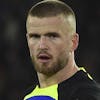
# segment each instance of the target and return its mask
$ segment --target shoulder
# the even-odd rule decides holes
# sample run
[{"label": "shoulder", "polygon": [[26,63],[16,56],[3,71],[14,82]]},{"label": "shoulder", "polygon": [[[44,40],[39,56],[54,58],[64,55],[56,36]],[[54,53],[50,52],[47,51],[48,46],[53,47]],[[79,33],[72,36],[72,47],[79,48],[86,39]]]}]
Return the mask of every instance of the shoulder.
[{"label": "shoulder", "polygon": [[84,83],[79,86],[77,86],[76,92],[75,90],[72,96],[72,99],[70,100],[100,100],[100,85],[94,81],[90,83],[85,82],[87,83]]},{"label": "shoulder", "polygon": [[86,86],[88,87],[84,86],[86,87],[81,87],[78,89],[76,89],[78,90],[74,92],[72,96],[72,99],[70,100],[100,100],[100,88],[96,86],[90,87],[92,86]]},{"label": "shoulder", "polygon": [[100,100],[100,88],[99,84],[94,81],[94,80],[89,78],[87,74],[88,73],[82,72],[84,71],[81,71],[77,72],[74,76],[60,84],[59,87],[58,91],[59,89],[59,91],[63,91],[63,93],[61,92],[59,92],[60,96],[66,98],[68,98],[68,100]]}]

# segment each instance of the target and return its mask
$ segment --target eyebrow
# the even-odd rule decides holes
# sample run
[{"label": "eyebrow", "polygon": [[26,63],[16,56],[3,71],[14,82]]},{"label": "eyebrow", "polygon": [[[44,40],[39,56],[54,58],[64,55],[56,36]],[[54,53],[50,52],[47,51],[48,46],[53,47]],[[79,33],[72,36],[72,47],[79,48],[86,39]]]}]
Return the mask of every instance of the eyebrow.
[{"label": "eyebrow", "polygon": [[41,36],[37,33],[28,33],[28,34],[30,37],[35,36],[35,37],[39,37]]},{"label": "eyebrow", "polygon": [[60,37],[60,34],[56,32],[49,32],[44,35],[45,36],[51,36]]},{"label": "eyebrow", "polygon": [[[48,32],[43,35],[45,36],[51,36],[60,37],[60,34],[56,32]],[[26,33],[29,34],[30,38],[32,36],[38,36],[39,38],[40,34],[38,33]]]}]

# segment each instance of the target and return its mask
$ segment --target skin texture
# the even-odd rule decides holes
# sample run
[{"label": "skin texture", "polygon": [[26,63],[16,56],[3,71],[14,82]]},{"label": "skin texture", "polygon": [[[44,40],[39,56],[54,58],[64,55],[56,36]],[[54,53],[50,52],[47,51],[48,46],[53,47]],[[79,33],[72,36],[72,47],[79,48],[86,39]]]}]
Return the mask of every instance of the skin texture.
[{"label": "skin texture", "polygon": [[27,39],[29,48],[32,61],[37,72],[40,84],[40,87],[45,87],[54,84],[59,83],[66,79],[67,79],[77,72],[78,70],[78,68],[75,63],[74,58],[74,50],[77,48],[78,44],[78,38],[79,38],[77,33],[71,33],[73,32],[70,27],[71,27],[72,20],[71,19],[71,23],[69,19],[68,20],[63,17],[65,16],[59,15],[58,16],[48,17],[41,18],[29,16],[27,20],[27,25],[26,23],[27,31]]}]

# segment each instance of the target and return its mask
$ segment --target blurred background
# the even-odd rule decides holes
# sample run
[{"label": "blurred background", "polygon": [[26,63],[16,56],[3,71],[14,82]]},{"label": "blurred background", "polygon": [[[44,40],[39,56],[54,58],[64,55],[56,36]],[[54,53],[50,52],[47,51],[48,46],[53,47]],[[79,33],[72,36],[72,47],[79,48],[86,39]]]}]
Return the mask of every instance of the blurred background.
[{"label": "blurred background", "polygon": [[[31,7],[33,5],[39,1],[42,1],[40,0],[1,0],[0,5],[0,100],[21,100],[21,96],[25,90],[33,84],[35,84],[37,80],[36,72],[34,70],[29,54],[29,52],[26,39],[26,31],[25,24],[26,18],[28,11]],[[100,72],[99,74],[100,68],[100,61],[99,59],[100,55],[99,51],[100,51],[100,7],[100,1],[98,0],[62,0],[72,7],[76,14],[77,22],[77,34],[78,32],[80,37],[79,46],[76,52],[76,61],[79,66],[84,66],[86,69],[96,81],[100,83]]]}]

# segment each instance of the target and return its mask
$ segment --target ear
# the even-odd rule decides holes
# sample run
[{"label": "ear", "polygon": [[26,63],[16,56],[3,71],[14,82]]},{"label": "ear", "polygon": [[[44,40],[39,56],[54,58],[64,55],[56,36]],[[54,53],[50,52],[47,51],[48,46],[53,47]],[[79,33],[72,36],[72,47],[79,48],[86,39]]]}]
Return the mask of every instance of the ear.
[{"label": "ear", "polygon": [[79,35],[76,33],[74,33],[72,37],[72,48],[74,52],[77,48],[79,43]]}]

